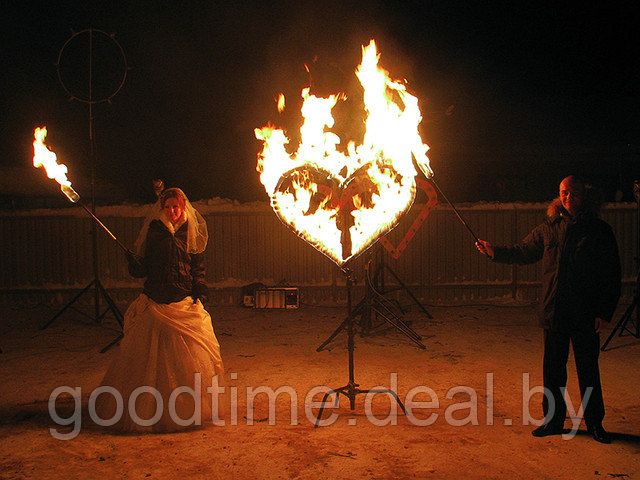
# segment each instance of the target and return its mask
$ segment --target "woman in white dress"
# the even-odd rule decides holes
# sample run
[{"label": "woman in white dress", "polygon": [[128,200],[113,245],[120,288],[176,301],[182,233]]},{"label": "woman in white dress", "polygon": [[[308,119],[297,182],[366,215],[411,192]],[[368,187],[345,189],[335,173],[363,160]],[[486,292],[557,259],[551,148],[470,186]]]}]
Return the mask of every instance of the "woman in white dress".
[{"label": "woman in white dress", "polygon": [[103,425],[112,426],[122,431],[147,432],[166,432],[195,428],[207,420],[217,420],[217,379],[224,375],[219,345],[213,330],[210,316],[203,307],[201,299],[206,299],[207,289],[204,279],[203,253],[208,239],[206,223],[180,189],[172,188],[163,191],[143,226],[136,243],[136,253],[128,255],[129,271],[136,278],[146,277],[143,293],[127,308],[124,320],[124,336],[119,349],[102,382],[101,392],[96,401],[96,412]]}]

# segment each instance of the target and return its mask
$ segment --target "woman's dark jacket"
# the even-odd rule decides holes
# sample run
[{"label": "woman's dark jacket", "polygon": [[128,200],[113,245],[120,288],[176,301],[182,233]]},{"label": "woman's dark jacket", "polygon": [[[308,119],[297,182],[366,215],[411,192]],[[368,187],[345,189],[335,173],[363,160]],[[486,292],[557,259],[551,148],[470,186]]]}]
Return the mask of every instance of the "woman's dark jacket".
[{"label": "woman's dark jacket", "polygon": [[513,264],[532,264],[542,259],[543,272],[540,320],[543,327],[563,331],[593,331],[595,317],[608,322],[612,318],[620,295],[621,285],[621,271],[617,243],[611,227],[597,217],[597,208],[586,202],[582,211],[574,220],[562,207],[560,199],[556,199],[549,207],[546,221],[537,227],[519,244],[509,247],[494,247],[494,261]]},{"label": "woman's dark jacket", "polygon": [[166,304],[180,301],[189,296],[200,287],[206,288],[204,277],[205,273],[203,262],[203,254],[191,254],[187,252],[187,222],[183,223],[173,235],[161,220],[154,220],[149,224],[144,255],[137,266],[130,263],[129,271],[132,276],[138,278],[146,277],[143,293],[158,303]]}]

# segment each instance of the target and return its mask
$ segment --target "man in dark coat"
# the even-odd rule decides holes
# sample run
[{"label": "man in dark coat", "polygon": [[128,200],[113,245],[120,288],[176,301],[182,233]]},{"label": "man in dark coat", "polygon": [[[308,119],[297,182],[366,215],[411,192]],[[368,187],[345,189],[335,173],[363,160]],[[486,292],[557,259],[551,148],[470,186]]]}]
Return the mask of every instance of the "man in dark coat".
[{"label": "man in dark coat", "polygon": [[600,347],[600,332],[613,316],[620,295],[621,273],[617,243],[610,226],[598,218],[599,205],[592,189],[575,176],[569,176],[560,183],[559,196],[549,206],[546,221],[534,229],[519,245],[498,247],[480,239],[476,245],[478,250],[497,262],[515,264],[529,264],[542,260],[543,265],[541,323],[544,330],[544,347],[543,376],[545,391],[543,399],[544,424],[531,433],[537,437],[563,433],[566,414],[566,404],[563,396],[567,380],[567,364],[570,342],[573,347],[580,390],[583,401],[584,417],[588,432],[599,442],[610,443],[609,435],[601,425],[605,414],[598,362]]}]

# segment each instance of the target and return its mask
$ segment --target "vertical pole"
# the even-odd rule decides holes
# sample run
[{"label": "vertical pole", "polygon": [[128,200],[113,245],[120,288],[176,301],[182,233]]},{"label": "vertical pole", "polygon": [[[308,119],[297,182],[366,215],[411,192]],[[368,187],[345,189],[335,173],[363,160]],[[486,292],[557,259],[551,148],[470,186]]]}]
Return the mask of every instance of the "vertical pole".
[{"label": "vertical pole", "polygon": [[[636,201],[636,209],[637,213],[636,224],[637,229],[636,230],[636,268],[638,273],[635,287],[634,296],[636,299],[640,298],[640,180],[635,180],[633,189],[634,191],[634,197]],[[640,332],[640,305],[636,305],[636,317],[635,322],[636,338]]]},{"label": "vertical pole", "polygon": [[[518,234],[518,210],[514,205],[513,210],[513,227],[512,232],[511,245],[515,244],[519,241]],[[517,297],[518,285],[518,276],[519,266],[514,264],[511,269],[512,273],[512,298],[514,301]]]},{"label": "vertical pole", "polygon": [[[89,84],[88,89],[89,95],[88,99],[89,111],[89,127],[91,183],[91,213],[95,215],[95,158],[93,132],[93,111],[92,82],[92,64],[93,56],[92,52],[93,44],[93,36],[92,29],[89,29]],[[94,302],[95,322],[99,321],[100,315],[100,286],[98,268],[98,242],[97,229],[96,225],[92,221],[92,228],[91,233],[93,237],[92,242],[94,285]]]},{"label": "vertical pole", "polygon": [[380,292],[384,294],[385,292],[385,252],[381,249],[383,248],[379,248],[378,251],[380,258],[379,266],[380,284],[379,282],[380,288]]},{"label": "vertical pole", "polygon": [[346,280],[347,286],[348,314],[348,344],[347,346],[348,350],[349,372],[349,390],[350,410],[355,410],[355,392],[354,363],[354,319],[351,317],[352,313],[352,301],[351,294],[352,280],[350,275],[348,275]]}]

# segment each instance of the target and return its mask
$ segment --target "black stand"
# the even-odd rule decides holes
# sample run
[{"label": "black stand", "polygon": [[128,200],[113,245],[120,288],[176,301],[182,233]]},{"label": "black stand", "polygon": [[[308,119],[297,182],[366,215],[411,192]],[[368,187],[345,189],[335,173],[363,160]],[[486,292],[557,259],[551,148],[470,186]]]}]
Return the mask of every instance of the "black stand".
[{"label": "black stand", "polygon": [[[382,295],[392,291],[393,290],[385,290],[385,283],[384,272],[387,271],[395,278],[399,285],[396,289],[403,289],[407,294],[429,319],[433,319],[433,317],[393,270],[385,261],[385,255],[381,248],[378,254],[378,263],[373,278],[373,282],[377,291]],[[398,303],[398,307],[403,314],[404,312],[402,308]]]},{"label": "black stand", "polygon": [[[100,324],[103,317],[108,311],[112,312],[122,331],[124,322],[123,316],[115,303],[101,283],[99,278],[97,225],[93,221],[91,233],[93,237],[92,246],[93,267],[94,279],[55,315],[47,322],[40,327],[41,331],[48,327],[60,316],[68,309],[72,309],[77,312],[90,318],[96,323]],[[94,315],[92,316],[74,307],[74,303],[80,299],[83,295],[90,290],[93,285],[94,289]],[[90,129],[91,155],[92,162],[91,172],[92,194],[92,200],[91,213],[95,216],[95,170],[94,145],[91,124]],[[123,338],[122,332],[119,332],[118,337],[101,350],[100,353],[104,353]],[[106,302],[107,307],[102,313],[101,311],[101,295]]]},{"label": "black stand", "polygon": [[406,416],[406,410],[396,393],[388,389],[375,389],[365,390],[358,388],[359,384],[355,383],[354,374],[354,333],[355,335],[354,322],[355,318],[358,314],[358,307],[353,312],[351,308],[351,288],[353,281],[352,272],[346,269],[342,269],[347,281],[348,313],[347,318],[334,334],[321,346],[316,350],[319,351],[340,331],[346,326],[348,335],[348,344],[347,344],[349,363],[349,384],[332,390],[324,395],[321,404],[316,421],[315,427],[319,426],[326,402],[329,396],[334,393],[336,394],[336,405],[338,404],[340,393],[349,399],[351,411],[355,409],[355,397],[359,394],[372,392],[377,393],[387,393],[391,394]]},{"label": "black stand", "polygon": [[[619,336],[623,336],[625,332],[629,333],[636,338],[640,338],[640,180],[635,180],[633,188],[634,197],[636,201],[637,213],[636,222],[637,232],[637,256],[635,260],[638,273],[636,280],[636,284],[634,292],[634,297],[631,303],[601,348],[603,352],[614,336],[617,331],[620,330]],[[627,325],[630,319],[635,329],[634,333]],[[635,309],[635,320],[631,320]]]},{"label": "black stand", "polygon": [[[113,314],[122,329],[123,328],[124,318],[116,305],[104,288],[97,277],[91,282],[79,293],[46,323],[39,328],[43,330],[50,326],[52,323],[68,309],[71,309],[90,318],[97,323],[100,323],[105,314],[110,310]],[[73,306],[76,301],[80,299],[85,292],[89,291],[92,286],[95,286],[94,308],[95,308],[93,317],[78,309]],[[101,350],[100,353],[104,353],[123,338],[123,334],[119,333],[118,337]],[[102,295],[107,303],[107,308],[100,314],[100,295]]]},{"label": "black stand", "polygon": [[[636,338],[640,338],[640,271],[639,271],[633,300],[621,318],[618,322],[609,336],[600,349],[604,351],[618,330],[621,337],[626,332],[630,334]],[[632,327],[636,328],[634,333],[627,325],[631,319]],[[634,309],[636,314],[634,321],[633,317]],[[635,260],[640,262],[640,258]]]},{"label": "black stand", "polygon": [[[116,339],[100,350],[100,353],[104,353],[123,338],[123,331],[124,319],[122,314],[115,303],[101,283],[99,279],[97,229],[95,223],[92,222],[92,228],[91,233],[93,237],[92,248],[94,279],[55,315],[47,322],[39,328],[43,330],[50,326],[53,322],[67,310],[71,309],[85,316],[90,318],[96,323],[100,324],[104,316],[108,311],[112,312],[121,329]],[[90,290],[93,285],[94,289],[94,315],[92,316],[74,307],[74,303],[80,299],[84,294]],[[95,182],[93,152],[93,138],[90,133],[91,143],[92,167],[92,208],[91,213],[95,216]],[[101,313],[101,295],[107,303],[107,308]]]},{"label": "black stand", "polygon": [[[114,36],[99,30],[90,28],[73,34],[65,43],[60,50],[56,66],[59,80],[62,86],[71,98],[87,104],[89,112],[89,132],[91,175],[91,214],[96,220],[95,213],[95,153],[93,105],[108,101],[120,91],[126,78],[127,67],[124,52]],[[98,247],[97,227],[93,222],[91,233],[93,237],[92,246],[93,268],[94,277],[92,281],[53,317],[41,327],[41,331],[49,326],[63,313],[70,308],[90,318],[96,323],[100,323],[106,312],[110,310],[122,329],[124,324],[122,314],[99,280]],[[106,39],[109,45],[114,46],[118,49],[123,61],[123,73],[119,85],[113,89],[112,93],[100,99],[96,99],[93,94],[93,72],[94,38]],[[88,38],[88,88],[85,95],[78,95],[67,88],[61,72],[61,64],[65,50],[69,44],[86,34]],[[77,309],[72,305],[94,285],[94,313],[93,317]],[[101,354],[105,352],[119,341],[124,335],[120,332],[118,337],[101,350]],[[103,296],[107,304],[107,309],[101,314],[100,297]]]},{"label": "black stand", "polygon": [[352,312],[351,306],[350,291],[353,279],[351,271],[343,271],[347,277],[347,283],[349,299],[349,315],[342,323],[315,351],[319,352],[335,338],[339,334],[345,329],[354,328],[355,321],[356,317],[360,317],[359,325],[363,335],[367,335],[371,332],[373,315],[381,318],[387,323],[402,333],[422,349],[426,349],[426,346],[421,342],[422,337],[418,334],[394,312],[389,300],[377,292],[371,280],[370,271],[371,259],[366,266],[366,274],[365,295]]}]

